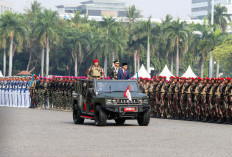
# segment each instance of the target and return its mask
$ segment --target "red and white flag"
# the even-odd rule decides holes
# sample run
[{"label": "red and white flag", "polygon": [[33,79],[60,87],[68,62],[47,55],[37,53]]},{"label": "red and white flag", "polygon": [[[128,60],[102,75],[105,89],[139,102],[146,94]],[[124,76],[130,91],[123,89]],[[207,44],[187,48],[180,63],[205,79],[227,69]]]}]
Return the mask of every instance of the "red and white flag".
[{"label": "red and white flag", "polygon": [[124,97],[128,98],[131,102],[132,100],[131,95],[129,87],[129,84],[125,92],[124,93]]}]

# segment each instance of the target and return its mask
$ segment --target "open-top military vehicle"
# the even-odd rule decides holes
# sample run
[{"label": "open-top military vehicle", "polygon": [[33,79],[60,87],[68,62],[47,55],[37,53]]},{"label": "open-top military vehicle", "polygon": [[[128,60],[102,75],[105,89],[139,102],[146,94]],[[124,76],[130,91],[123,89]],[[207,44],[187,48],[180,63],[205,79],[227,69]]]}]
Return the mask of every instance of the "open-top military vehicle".
[{"label": "open-top military vehicle", "polygon": [[[137,81],[129,80],[78,80],[75,89],[73,93],[73,119],[75,124],[83,124],[85,119],[95,120],[95,124],[98,126],[105,126],[108,120],[115,120],[116,124],[120,125],[124,124],[126,119],[137,119],[139,125],[144,126],[148,126],[150,119],[150,107],[148,103],[148,96],[140,92]],[[129,84],[130,91],[131,95],[131,101],[123,95],[127,88]]]}]

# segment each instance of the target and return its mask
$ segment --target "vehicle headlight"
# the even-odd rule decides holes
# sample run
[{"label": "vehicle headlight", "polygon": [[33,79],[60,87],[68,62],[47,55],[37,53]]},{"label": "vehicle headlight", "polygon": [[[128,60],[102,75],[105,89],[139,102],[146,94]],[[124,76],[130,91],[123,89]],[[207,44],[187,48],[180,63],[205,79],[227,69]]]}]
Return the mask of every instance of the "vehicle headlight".
[{"label": "vehicle headlight", "polygon": [[148,104],[148,99],[144,99],[142,100],[143,104]]},{"label": "vehicle headlight", "polygon": [[106,99],[106,104],[109,105],[113,104],[111,99]]},{"label": "vehicle headlight", "polygon": [[113,104],[117,104],[117,100],[113,99],[112,102]]}]

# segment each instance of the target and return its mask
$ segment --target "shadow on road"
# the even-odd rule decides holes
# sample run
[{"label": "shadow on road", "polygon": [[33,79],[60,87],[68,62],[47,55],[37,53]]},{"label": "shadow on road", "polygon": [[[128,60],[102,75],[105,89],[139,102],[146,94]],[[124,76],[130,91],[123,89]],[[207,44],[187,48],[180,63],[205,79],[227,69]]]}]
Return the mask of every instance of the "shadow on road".
[{"label": "shadow on road", "polygon": [[[116,123],[108,122],[106,126],[115,127],[123,126],[124,127],[131,126],[129,127],[134,126],[139,126],[135,124],[131,124],[117,125]],[[84,124],[78,124],[76,125],[86,126],[92,126],[96,127],[94,121],[92,122],[84,122]],[[71,125],[75,125],[73,122],[69,121],[70,122],[62,122],[62,123]]]}]

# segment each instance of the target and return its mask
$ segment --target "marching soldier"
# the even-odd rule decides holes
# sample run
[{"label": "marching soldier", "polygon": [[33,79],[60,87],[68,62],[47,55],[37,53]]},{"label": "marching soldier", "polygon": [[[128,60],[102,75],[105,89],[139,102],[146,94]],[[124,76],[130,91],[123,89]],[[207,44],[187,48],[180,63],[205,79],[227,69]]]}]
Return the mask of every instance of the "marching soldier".
[{"label": "marching soldier", "polygon": [[186,85],[187,87],[186,78],[184,77],[182,77],[181,80],[180,84],[181,82],[180,91],[180,100],[181,114],[181,118],[183,119],[187,118],[185,116],[186,110],[187,96],[185,90],[186,92]]},{"label": "marching soldier", "polygon": [[232,79],[231,78],[227,79],[231,82],[228,84],[228,92],[227,90],[228,96],[228,116],[230,124],[232,121]]},{"label": "marching soldier", "polygon": [[174,89],[173,94],[174,92],[173,97],[173,106],[174,118],[179,119],[181,117],[181,113],[180,100],[180,83],[178,82],[180,78],[179,77],[175,77],[174,82],[174,86],[173,84],[174,88],[173,86]]},{"label": "marching soldier", "polygon": [[156,89],[157,84],[158,84],[156,79],[154,78],[152,78],[151,81],[149,90],[148,94],[150,101],[152,112],[151,112],[153,117],[154,115],[156,118],[157,114],[157,111],[155,109],[155,97],[156,93],[155,95]]},{"label": "marching soldier", "polygon": [[207,89],[209,85],[208,80],[209,82],[209,78],[204,78],[206,79],[202,79],[203,81],[201,84],[199,91],[200,89],[200,98],[201,96],[200,100],[201,99],[200,103],[201,101],[200,107],[200,111],[198,111],[197,120],[199,119],[199,120],[203,118],[204,117],[202,116],[207,114],[205,113],[209,111],[206,111],[206,106],[208,106],[207,95]]},{"label": "marching soldier", "polygon": [[230,112],[229,105],[229,91],[231,78],[227,77],[224,82],[224,87],[222,95],[223,93],[223,115],[224,115],[226,119],[226,123],[230,123],[231,121],[230,115],[229,112]]},{"label": "marching soldier", "polygon": [[168,114],[170,114],[170,115],[173,119],[174,115],[174,109],[173,98],[175,83],[174,81],[175,77],[173,76],[171,76],[169,81],[166,86],[167,96],[168,101],[167,103],[168,107],[167,105],[168,109]]},{"label": "marching soldier", "polygon": [[200,109],[201,97],[200,93],[201,95],[200,91],[202,83],[202,79],[200,77],[196,77],[198,78],[195,78],[195,80],[192,86],[193,102],[192,110],[190,111],[192,111],[191,114],[195,120],[200,120],[200,112],[201,114]]}]

